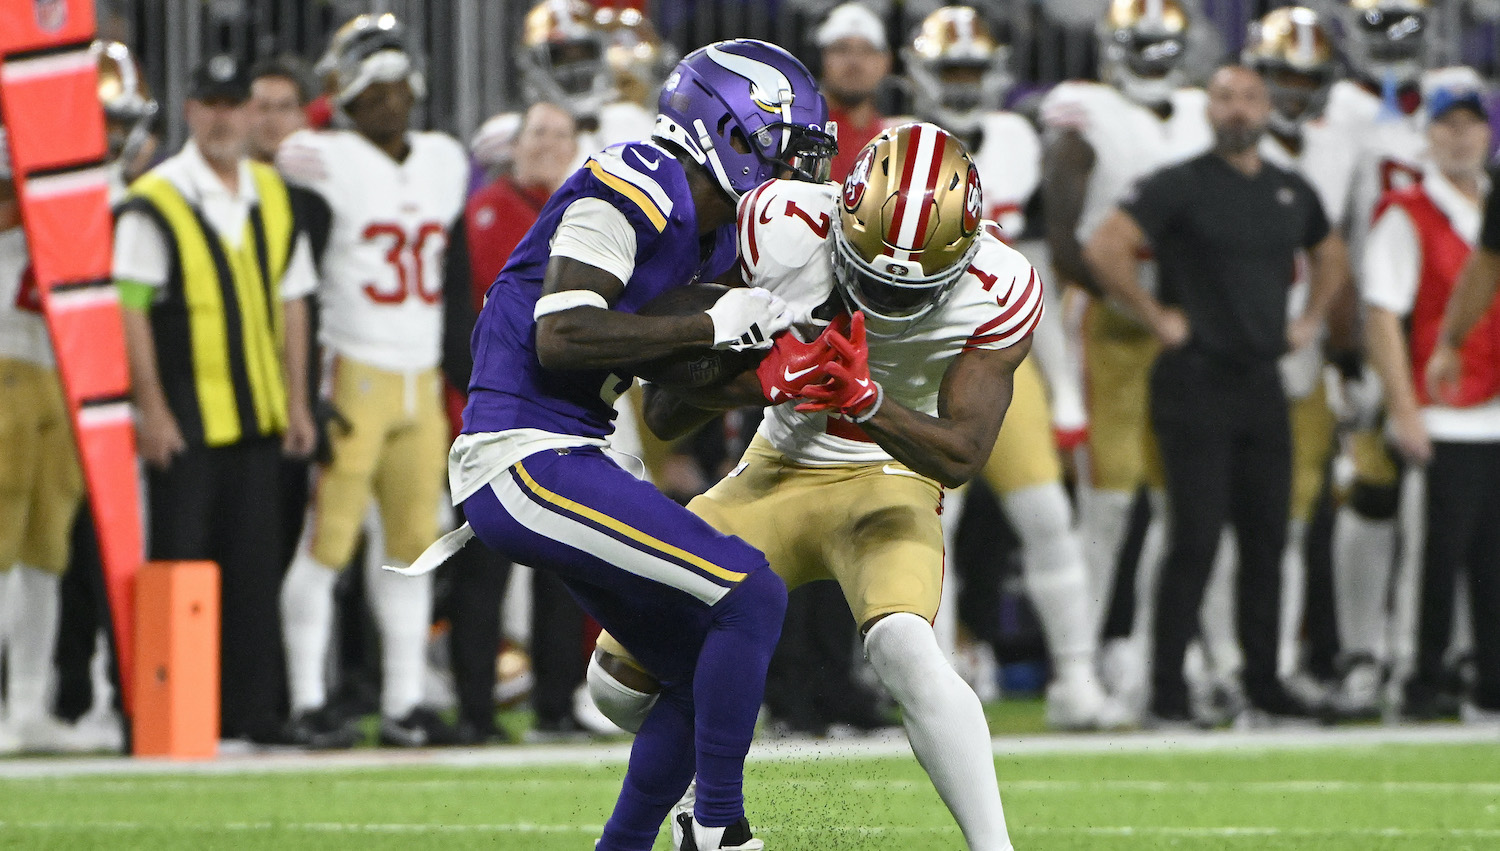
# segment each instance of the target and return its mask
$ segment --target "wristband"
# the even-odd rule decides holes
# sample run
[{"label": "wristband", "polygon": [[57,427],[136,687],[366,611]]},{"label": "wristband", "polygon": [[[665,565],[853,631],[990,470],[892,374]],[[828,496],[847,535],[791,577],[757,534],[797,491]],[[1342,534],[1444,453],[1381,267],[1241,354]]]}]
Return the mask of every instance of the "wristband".
[{"label": "wristband", "polygon": [[867,422],[875,416],[881,408],[884,397],[883,386],[878,382],[873,382],[877,393],[876,399],[872,405],[862,414],[856,417],[852,417],[850,421],[855,424],[862,424]]},{"label": "wristband", "polygon": [[535,304],[533,318],[537,320],[547,315],[583,306],[590,306],[602,309],[609,309],[608,303],[602,295],[595,291],[584,289],[576,289],[557,292],[541,296]]}]

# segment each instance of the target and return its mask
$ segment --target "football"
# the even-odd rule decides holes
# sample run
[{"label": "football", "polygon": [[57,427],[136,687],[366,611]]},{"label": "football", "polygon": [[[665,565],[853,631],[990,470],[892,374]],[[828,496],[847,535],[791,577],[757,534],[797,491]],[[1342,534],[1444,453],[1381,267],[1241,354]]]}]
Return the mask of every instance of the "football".
[{"label": "football", "polygon": [[[757,366],[767,352],[763,350],[739,352],[702,347],[685,349],[636,365],[631,371],[642,380],[668,387],[684,389],[698,389],[720,385]],[[668,290],[643,306],[637,313],[644,316],[686,316],[706,311],[730,288],[719,284],[697,283]]]}]

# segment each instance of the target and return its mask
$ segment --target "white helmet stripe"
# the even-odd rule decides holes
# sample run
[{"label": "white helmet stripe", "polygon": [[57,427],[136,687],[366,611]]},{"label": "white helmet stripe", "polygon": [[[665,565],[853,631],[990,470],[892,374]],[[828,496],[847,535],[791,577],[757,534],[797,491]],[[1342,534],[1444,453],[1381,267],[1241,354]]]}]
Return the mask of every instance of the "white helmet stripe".
[{"label": "white helmet stripe", "polygon": [[[918,125],[913,130],[910,140],[918,146],[911,171],[903,176],[902,184],[911,190],[902,194],[898,210],[893,214],[901,219],[900,231],[895,235],[896,256],[901,260],[910,260],[912,250],[920,250],[921,246],[915,245],[921,218],[920,204],[928,197],[926,190],[933,179],[935,169],[940,165],[934,155],[939,134],[928,126]],[[899,154],[904,160],[906,153],[898,150]]]},{"label": "white helmet stripe", "polygon": [[786,76],[777,68],[759,60],[720,49],[713,45],[706,46],[706,55],[717,64],[749,81],[751,99],[765,111],[782,114],[784,120],[790,120],[789,111],[793,97],[793,86]]}]

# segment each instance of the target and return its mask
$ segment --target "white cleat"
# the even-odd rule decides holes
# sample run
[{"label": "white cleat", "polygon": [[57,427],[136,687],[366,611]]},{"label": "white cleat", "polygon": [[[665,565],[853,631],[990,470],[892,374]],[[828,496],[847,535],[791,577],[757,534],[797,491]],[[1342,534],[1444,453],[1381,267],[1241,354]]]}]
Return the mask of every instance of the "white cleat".
[{"label": "white cleat", "polygon": [[9,723],[0,718],[0,756],[11,755],[17,753],[20,749],[20,741]]},{"label": "white cleat", "polygon": [[672,834],[672,850],[683,848],[684,832],[683,821],[679,817],[685,814],[690,825],[693,816],[696,799],[696,777],[690,783],[682,798],[670,811],[668,819]]},{"label": "white cleat", "polygon": [[1055,680],[1046,691],[1046,719],[1048,726],[1058,730],[1075,731],[1120,729],[1131,724],[1130,714],[1122,704],[1107,694],[1096,679],[1091,676]]}]

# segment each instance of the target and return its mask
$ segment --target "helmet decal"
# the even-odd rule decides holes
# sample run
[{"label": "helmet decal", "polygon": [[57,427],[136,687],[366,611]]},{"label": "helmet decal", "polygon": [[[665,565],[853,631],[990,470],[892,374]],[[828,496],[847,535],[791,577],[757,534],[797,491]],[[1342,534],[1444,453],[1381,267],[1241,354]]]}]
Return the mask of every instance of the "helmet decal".
[{"label": "helmet decal", "polygon": [[845,182],[842,195],[844,207],[851,210],[857,208],[864,195],[875,158],[875,148],[869,147],[863,151],[850,172]]},{"label": "helmet decal", "polygon": [[766,63],[750,57],[718,49],[715,45],[708,45],[706,49],[707,56],[717,64],[750,81],[750,97],[755,104],[767,112],[778,114],[791,106],[793,99],[792,84],[780,70]]},{"label": "helmet decal", "polygon": [[970,164],[966,181],[964,209],[962,223],[962,231],[966,234],[974,233],[978,228],[981,216],[982,206],[982,195],[978,170],[974,165]]}]

